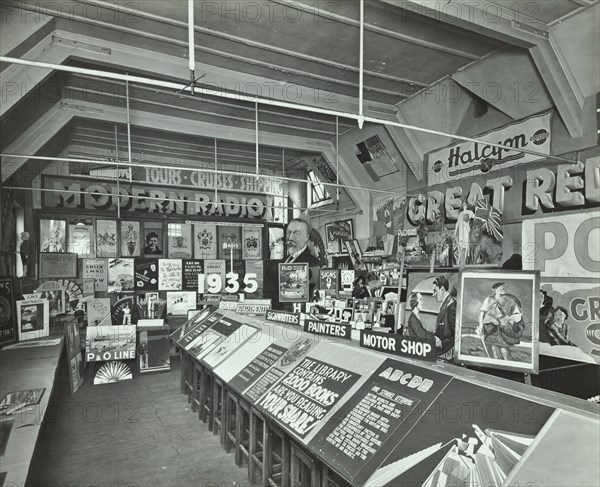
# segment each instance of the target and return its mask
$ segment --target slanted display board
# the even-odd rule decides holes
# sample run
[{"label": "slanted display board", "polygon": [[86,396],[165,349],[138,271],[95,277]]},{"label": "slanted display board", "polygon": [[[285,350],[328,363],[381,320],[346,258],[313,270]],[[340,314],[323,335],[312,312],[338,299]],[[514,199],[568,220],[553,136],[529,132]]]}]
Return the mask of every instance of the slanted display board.
[{"label": "slanted display board", "polygon": [[313,456],[354,486],[435,485],[503,485],[515,475],[524,482],[536,479],[523,473],[538,467],[524,467],[527,458],[545,458],[540,445],[553,450],[553,443],[543,440],[553,432],[552,426],[560,415],[561,425],[571,423],[575,439],[580,428],[587,442],[572,441],[568,450],[563,449],[563,462],[591,465],[596,464],[600,434],[600,420],[587,404],[571,399],[568,416],[560,409],[558,400],[541,399],[537,389],[481,375],[448,365],[438,368],[348,344],[337,338],[314,335],[296,326],[272,323],[260,318],[239,315],[232,311],[209,308],[199,312],[170,337],[223,382],[227,388],[265,415]]}]

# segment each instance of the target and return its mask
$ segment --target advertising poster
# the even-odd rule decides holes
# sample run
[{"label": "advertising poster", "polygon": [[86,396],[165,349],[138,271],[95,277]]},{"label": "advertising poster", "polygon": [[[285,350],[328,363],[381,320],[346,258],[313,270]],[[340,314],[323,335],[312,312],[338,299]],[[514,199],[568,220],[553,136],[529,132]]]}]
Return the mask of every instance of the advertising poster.
[{"label": "advertising poster", "polygon": [[192,242],[192,225],[190,224],[168,223],[168,258],[173,259],[188,259],[193,258],[193,254],[194,246]]},{"label": "advertising poster", "polygon": [[217,347],[221,346],[222,343],[242,327],[242,323],[225,315],[220,318],[216,312],[206,321],[215,321],[215,323],[185,347],[188,352],[198,360],[202,360]]},{"label": "advertising poster", "polygon": [[[40,299],[44,299],[48,300],[50,317],[54,317],[60,314],[64,314],[66,309],[66,297],[64,288],[60,287],[62,288],[57,289],[53,289],[43,290],[38,288],[38,291],[36,296]],[[48,286],[40,286],[45,288]]]},{"label": "advertising poster", "polygon": [[307,263],[279,263],[279,302],[306,302],[310,301],[309,290],[309,271]]},{"label": "advertising poster", "polygon": [[202,310],[193,312],[188,312],[188,319],[182,326],[177,329],[170,335],[170,339],[174,341],[178,346],[182,346],[180,340],[185,336],[192,330],[199,326],[215,311],[215,308],[208,306]]},{"label": "advertising poster", "polygon": [[70,373],[69,374],[70,380],[71,394],[75,394],[83,383],[83,374],[84,370],[81,355],[81,340],[77,323],[73,322],[65,323],[65,337],[67,357],[69,364]]},{"label": "advertising poster", "polygon": [[554,216],[523,221],[522,226],[523,270],[539,270],[542,278],[547,277],[588,278],[597,279],[600,274],[600,261],[598,257],[598,248],[600,248],[600,210],[591,210],[582,213]]},{"label": "advertising poster", "polygon": [[69,224],[69,234],[68,239],[67,252],[74,253],[81,257],[94,257],[95,254],[93,245],[94,243],[94,231],[93,226],[90,221],[90,224],[77,223],[77,224]]},{"label": "advertising poster", "polygon": [[117,257],[117,222],[113,220],[96,220],[96,255],[98,258],[102,257],[113,258]]},{"label": "advertising poster", "polygon": [[14,280],[10,277],[0,277],[0,346],[7,345],[16,342],[18,334],[17,329],[17,319],[14,304],[16,297],[14,294]]},{"label": "advertising poster", "polygon": [[[424,399],[408,417],[391,439],[382,447],[387,450],[385,459],[374,472],[369,463],[353,480],[357,485],[374,486],[412,485],[417,486],[492,485],[505,485],[505,481],[516,464],[523,458],[554,410],[548,407],[460,380],[454,379],[432,403]],[[389,387],[399,388],[417,399],[423,396],[417,388],[410,389],[394,380],[386,381]],[[431,372],[424,369],[418,376],[426,379]],[[438,386],[438,381],[433,378],[432,390]],[[402,365],[397,373],[402,374],[406,368]],[[359,469],[363,463],[358,462]]]},{"label": "advertising poster", "polygon": [[461,273],[456,333],[457,343],[455,354],[457,362],[537,374],[538,367],[539,301],[540,290],[539,283],[539,273],[532,271],[465,271]]},{"label": "advertising poster", "polygon": [[141,255],[142,242],[141,237],[140,223],[133,221],[120,221],[121,235],[120,234],[121,243],[121,257],[136,257]]},{"label": "advertising poster", "polygon": [[346,240],[344,243],[350,257],[354,270],[359,271],[366,271],[368,266],[363,262],[362,253],[358,240]]},{"label": "advertising poster", "polygon": [[[221,292],[225,286],[226,280],[226,260],[205,260],[204,263],[205,269],[206,283],[205,288],[206,292],[213,294]],[[212,275],[218,275],[220,279],[220,286],[210,284],[212,281],[208,277]]]},{"label": "advertising poster", "polygon": [[127,326],[104,326],[88,327],[86,335],[86,362],[121,360],[131,360],[135,359],[136,345],[136,326],[131,325]]},{"label": "advertising poster", "polygon": [[285,254],[284,233],[284,229],[279,227],[269,227],[268,231],[269,233],[269,260],[280,260],[284,259]]},{"label": "advertising poster", "polygon": [[193,291],[198,291],[198,274],[204,274],[204,261],[199,259],[183,259],[182,282],[182,290]]},{"label": "advertising poster", "polygon": [[244,291],[247,294],[252,295],[252,297],[259,297],[263,296],[264,282],[264,262],[261,260],[253,260],[251,261],[245,261],[245,276],[251,277],[248,275],[253,274],[256,282],[256,289],[250,288],[245,288]]},{"label": "advertising poster", "polygon": [[236,330],[232,334],[220,341],[218,345],[213,348],[211,352],[204,356],[203,361],[210,367],[214,369],[216,367],[231,356],[235,351],[250,341],[253,341],[260,328],[256,326],[252,326],[246,323],[244,323]]},{"label": "advertising poster", "polygon": [[159,286],[158,280],[159,278],[158,259],[136,258],[134,263],[135,279],[135,291],[154,291],[158,290]]},{"label": "advertising poster", "polygon": [[158,289],[162,291],[167,291],[182,290],[182,260],[178,259],[159,259]]},{"label": "advertising poster", "polygon": [[122,259],[119,258],[115,259],[109,259],[108,264],[108,293],[118,293],[132,291],[134,290],[134,258],[128,258]]},{"label": "advertising poster", "polygon": [[39,254],[39,275],[45,278],[77,278],[78,258],[77,254],[64,252],[62,253],[52,253],[48,252]]},{"label": "advertising poster", "polygon": [[154,327],[138,327],[138,349],[137,347],[139,369],[141,373],[152,371],[170,370],[170,350],[169,329],[168,325]]},{"label": "advertising poster", "polygon": [[198,224],[194,224],[194,257],[197,259],[217,259],[217,229],[216,225],[212,224],[196,223]]},{"label": "advertising poster", "polygon": [[234,260],[242,258],[242,230],[240,226],[220,225],[217,227],[218,245],[218,258],[229,261],[233,258]]},{"label": "advertising poster", "polygon": [[176,315],[182,315],[187,316],[187,311],[196,308],[197,294],[195,291],[171,291],[167,293],[167,316]]},{"label": "advertising poster", "polygon": [[110,325],[112,323],[111,316],[111,303],[110,298],[96,298],[90,297],[86,298],[87,304],[87,310],[88,326]]},{"label": "advertising poster", "polygon": [[47,299],[30,299],[26,300],[16,301],[17,318],[18,326],[18,335],[19,341],[34,339],[38,339],[49,335],[49,307]]},{"label": "advertising poster", "polygon": [[[310,449],[318,451],[321,456],[330,460],[334,468],[353,480],[354,485],[362,485],[365,479],[362,475],[360,481],[356,479],[362,471],[371,472],[389,455],[391,450],[419,421],[422,414],[450,381],[449,377],[431,370],[386,358],[373,372],[360,387],[336,412],[309,444]],[[380,483],[367,484],[374,486],[388,485],[390,479],[385,479]]]},{"label": "advertising poster", "polygon": [[541,286],[539,312],[539,354],[576,361],[595,364],[600,364],[600,282],[566,277],[553,279],[541,279]]},{"label": "advertising poster", "polygon": [[54,290],[57,286],[64,289],[66,297],[65,300],[65,313],[72,314],[77,310],[81,309],[81,301],[84,296],[82,287],[76,281],[65,279],[55,281],[45,282],[38,287],[38,291],[48,290],[51,285]]},{"label": "advertising poster", "polygon": [[338,269],[319,269],[319,288],[320,290],[334,294],[337,294],[340,286],[340,274]]},{"label": "advertising poster", "polygon": [[111,306],[111,322],[113,326],[129,326],[137,324],[139,317],[137,313],[137,309],[134,303],[134,296],[129,296],[119,300]]},{"label": "advertising poster", "polygon": [[95,259],[83,259],[83,268],[82,279],[92,279],[94,283],[94,290],[100,292],[107,292],[108,288],[108,263],[107,259],[101,258]]},{"label": "advertising poster", "polygon": [[136,295],[135,303],[139,319],[150,320],[162,320],[166,319],[166,306],[167,302],[165,299],[161,299],[158,292],[146,292],[148,293]]},{"label": "advertising poster", "polygon": [[221,319],[222,319],[225,314],[213,308],[211,306],[203,319],[202,316],[208,310],[203,310],[202,315],[197,315],[191,323],[187,332],[181,336],[181,337],[176,343],[181,347],[187,350],[194,346],[196,339],[205,333]]},{"label": "advertising poster", "polygon": [[403,325],[404,334],[410,337],[415,337],[435,342],[436,352],[436,357],[450,360],[454,352],[459,276],[456,272],[441,271],[432,273],[422,272],[410,272],[408,278],[407,299]]},{"label": "advertising poster", "polygon": [[39,221],[40,229],[39,237],[40,247],[40,252],[45,253],[45,252],[56,253],[67,252],[66,243],[66,220],[54,220],[56,219],[48,220],[42,219]]},{"label": "advertising poster", "polygon": [[326,252],[329,254],[347,253],[347,250],[344,243],[347,240],[352,240],[354,237],[352,220],[343,220],[329,223],[325,225],[325,230]]},{"label": "advertising poster", "polygon": [[144,246],[143,255],[146,257],[152,257],[159,258],[164,257],[163,223],[148,222],[144,222],[143,227],[143,242]]},{"label": "advertising poster", "polygon": [[242,258],[245,260],[262,260],[263,249],[262,240],[263,227],[246,227],[245,225],[242,229]]}]

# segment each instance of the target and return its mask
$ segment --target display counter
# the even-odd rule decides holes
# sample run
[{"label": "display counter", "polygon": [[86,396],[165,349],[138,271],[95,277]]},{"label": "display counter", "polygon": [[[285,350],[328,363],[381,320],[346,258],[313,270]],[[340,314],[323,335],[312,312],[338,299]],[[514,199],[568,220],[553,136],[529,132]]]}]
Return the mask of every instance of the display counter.
[{"label": "display counter", "polygon": [[[397,485],[522,484],[550,479],[553,485],[574,485],[572,470],[577,469],[577,486],[596,485],[600,471],[597,462],[600,451],[600,419],[598,405],[447,364],[431,364],[363,348],[355,341],[333,336],[313,335],[298,328],[210,307],[172,334],[173,341],[180,347],[182,358],[182,388],[204,422],[220,437],[224,448],[234,450],[237,465],[248,465],[250,481],[266,485],[288,486],[293,484],[372,486]],[[566,436],[574,441],[559,440]]]},{"label": "display counter", "polygon": [[21,391],[38,391],[28,394],[35,404],[20,406],[12,406],[12,414],[0,416],[2,431],[2,445],[3,455],[0,460],[0,474],[5,485],[25,485],[30,465],[56,379],[63,346],[63,339],[54,337],[38,341],[57,344],[41,346],[27,346],[29,342],[21,342],[17,348],[2,349],[0,353],[0,400],[10,393]]}]

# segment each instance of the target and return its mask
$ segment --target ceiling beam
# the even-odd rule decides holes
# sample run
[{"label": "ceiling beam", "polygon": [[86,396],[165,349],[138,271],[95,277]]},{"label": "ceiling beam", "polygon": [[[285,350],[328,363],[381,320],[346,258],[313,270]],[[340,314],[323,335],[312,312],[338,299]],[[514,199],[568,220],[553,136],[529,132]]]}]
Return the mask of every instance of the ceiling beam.
[{"label": "ceiling beam", "polygon": [[380,0],[386,3],[436,20],[440,20],[489,37],[529,50],[557,109],[572,138],[583,136],[583,128],[581,122],[581,113],[583,106],[583,100],[570,67],[566,59],[561,59],[556,43],[552,41],[551,29],[544,23],[518,13],[515,20],[515,13],[497,4],[480,0],[473,2],[466,0],[454,0],[445,5],[439,2],[426,3],[421,0]]}]

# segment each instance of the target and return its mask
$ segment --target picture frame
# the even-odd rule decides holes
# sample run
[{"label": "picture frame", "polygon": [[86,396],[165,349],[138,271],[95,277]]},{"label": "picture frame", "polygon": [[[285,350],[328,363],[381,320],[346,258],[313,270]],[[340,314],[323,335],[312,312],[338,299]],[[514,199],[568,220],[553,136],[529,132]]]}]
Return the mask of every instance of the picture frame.
[{"label": "picture frame", "polygon": [[[61,253],[66,252],[67,237],[66,233],[67,227],[67,223],[66,219],[39,219],[39,237],[40,253]],[[40,270],[40,275],[42,275]]]},{"label": "picture frame", "polygon": [[118,244],[117,222],[114,220],[96,220],[96,257],[116,258],[118,254],[117,250]]},{"label": "picture frame", "polygon": [[141,255],[141,246],[142,248],[141,235],[140,222],[134,221],[121,221],[120,243],[121,257],[127,258],[132,257],[137,257]]},{"label": "picture frame", "polygon": [[172,259],[189,259],[193,258],[194,246],[192,239],[192,224],[178,223],[168,223],[167,227],[168,241],[167,258]]},{"label": "picture frame", "polygon": [[42,299],[30,299],[28,300],[21,300],[16,302],[18,329],[18,335],[19,341],[39,338],[49,336],[49,305],[48,300]]},{"label": "picture frame", "polygon": [[78,274],[78,258],[77,254],[73,253],[60,252],[56,253],[45,252],[39,254],[39,275],[41,279],[62,278],[77,278]]},{"label": "picture frame", "polygon": [[164,247],[164,233],[163,224],[159,222],[144,222],[143,227],[143,238],[142,242],[143,250],[141,254],[146,257],[153,257],[160,258],[165,256]]},{"label": "picture frame", "polygon": [[70,217],[68,222],[69,224],[68,229],[67,250],[68,252],[75,253],[81,258],[95,258],[95,238],[93,220],[92,218]]},{"label": "picture frame", "polygon": [[460,363],[533,374],[537,374],[539,365],[539,320],[540,278],[539,271],[477,270],[465,270],[460,275],[456,335],[455,360]]},{"label": "picture frame", "polygon": [[367,271],[367,265],[363,262],[362,257],[362,251],[359,244],[358,240],[355,239],[351,240],[347,240],[344,242],[348,253],[355,271]]},{"label": "picture frame", "polygon": [[345,245],[345,240],[351,240],[354,238],[353,223],[352,219],[337,221],[325,224],[325,238],[326,250],[328,254],[347,254],[348,251]]},{"label": "picture frame", "polygon": [[306,302],[310,301],[309,290],[309,267],[308,263],[279,263],[279,301],[283,303],[286,302]]}]

